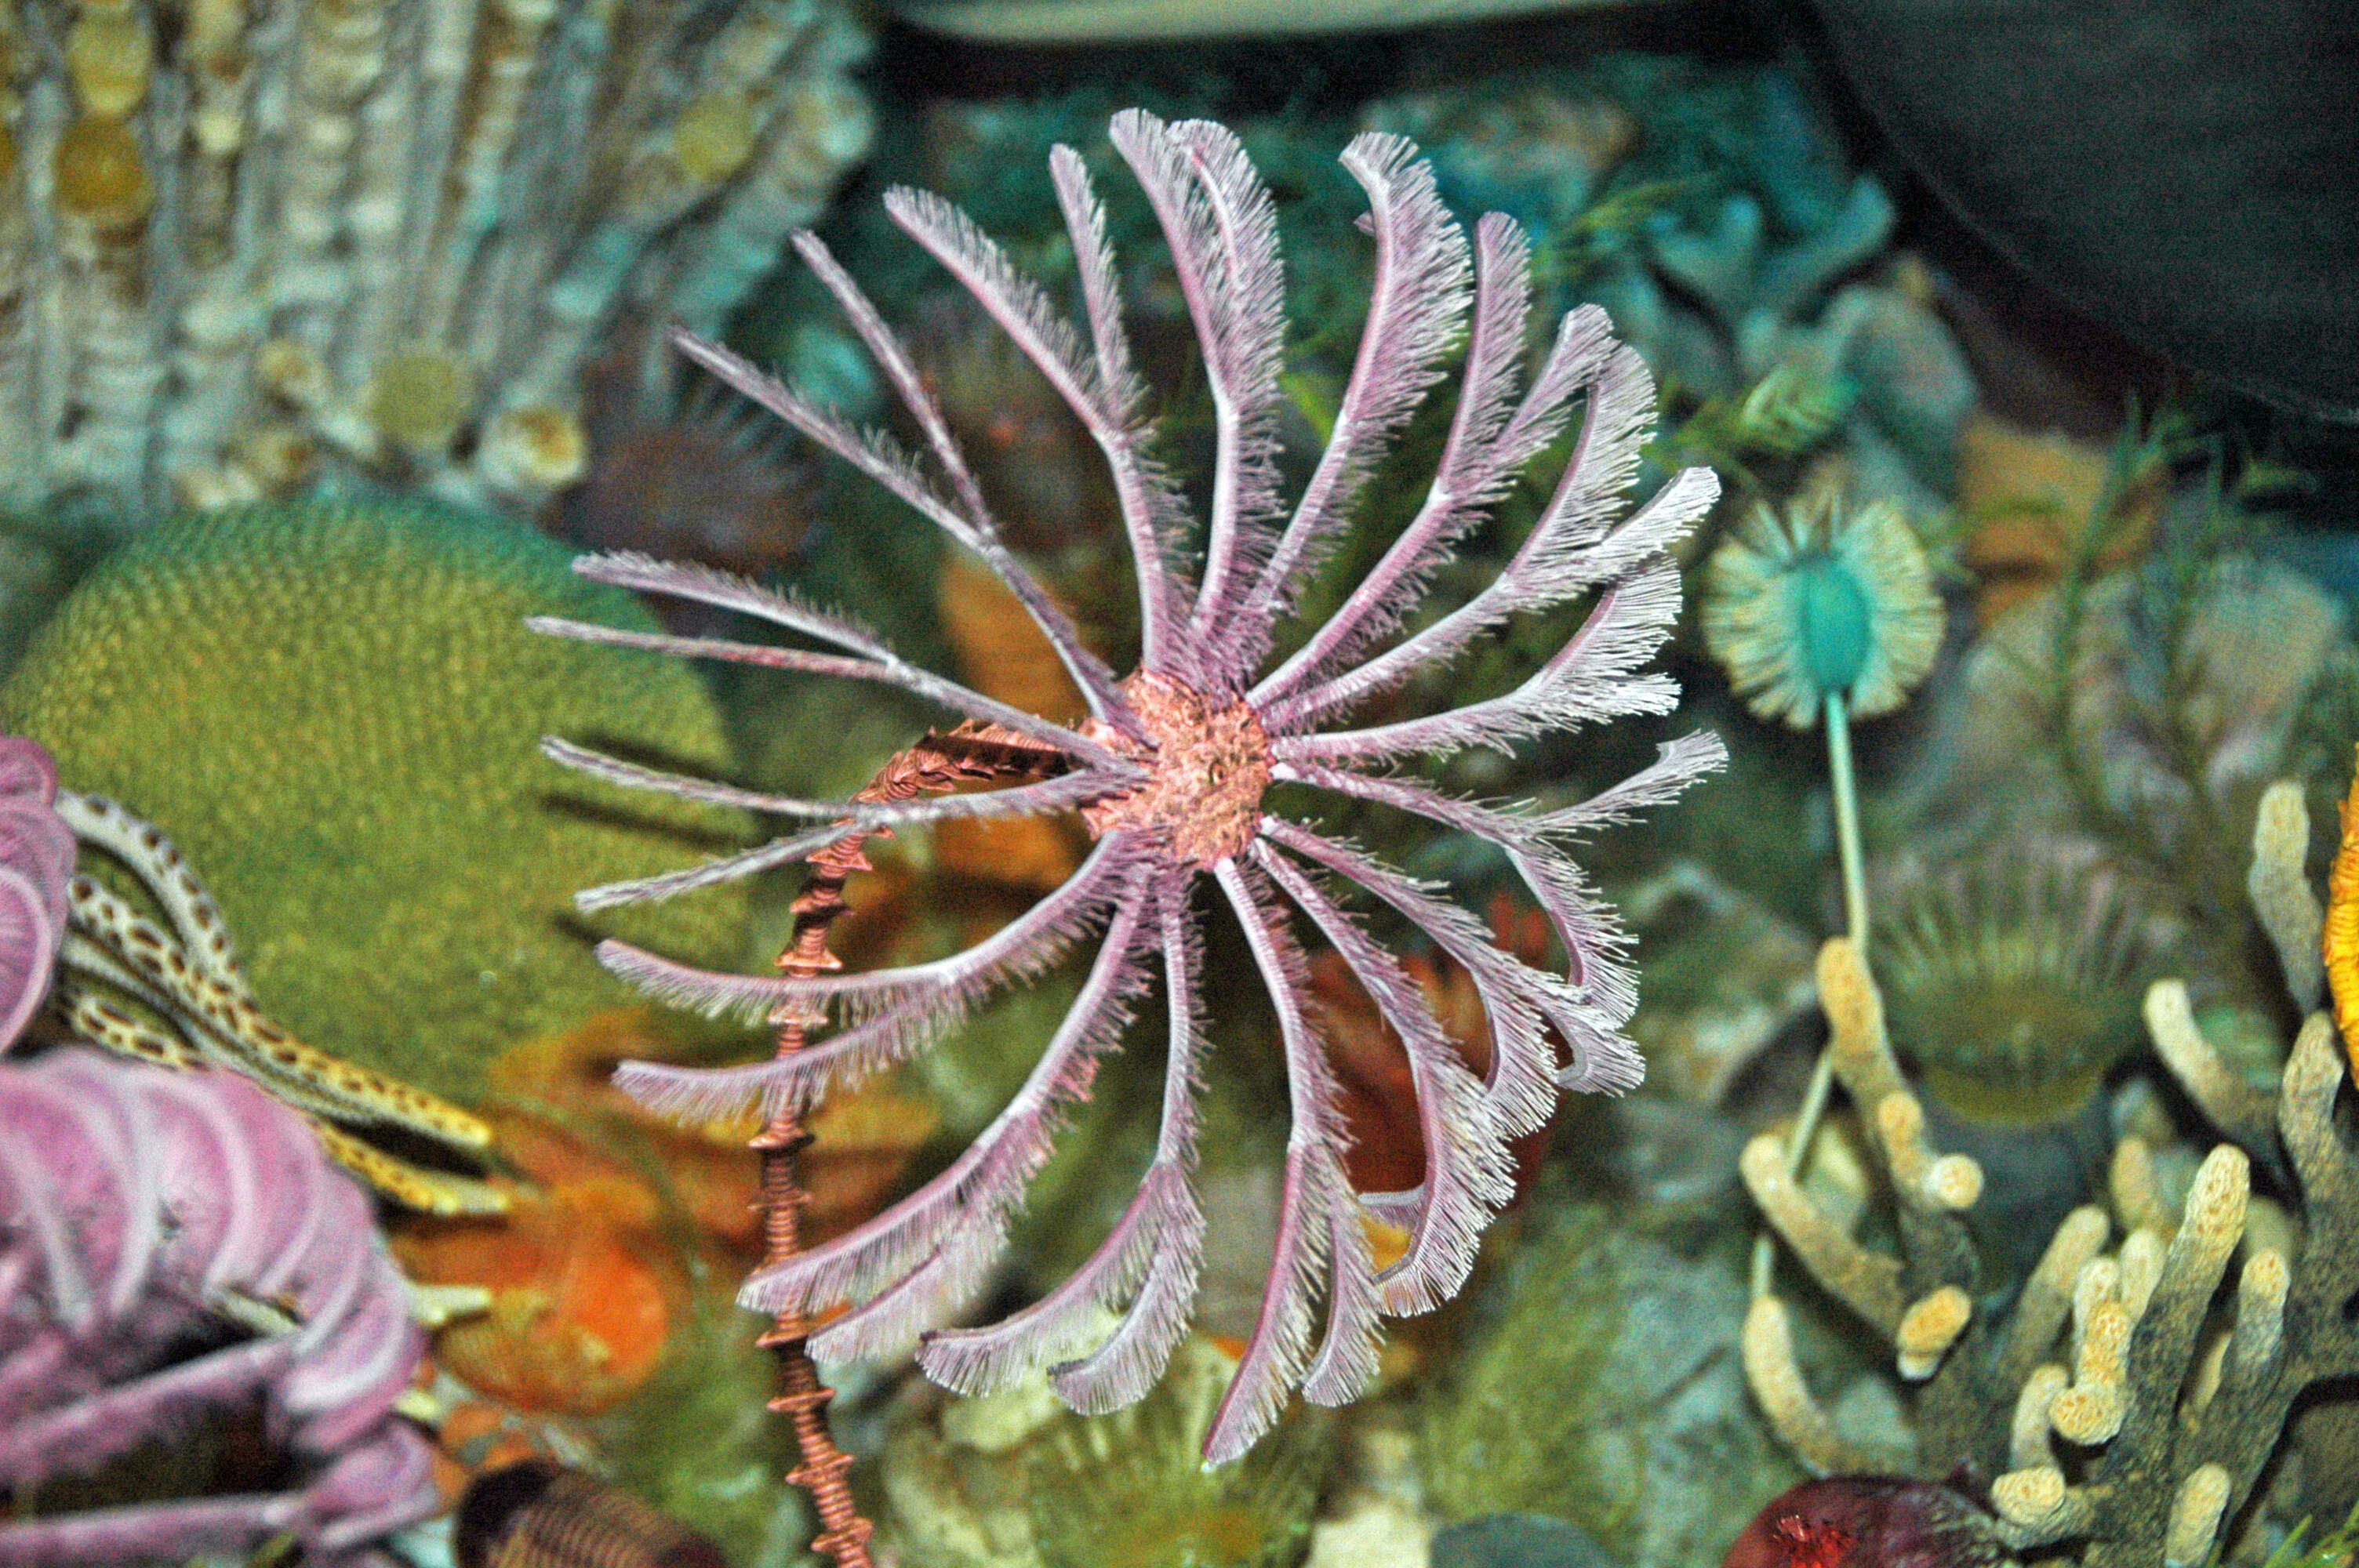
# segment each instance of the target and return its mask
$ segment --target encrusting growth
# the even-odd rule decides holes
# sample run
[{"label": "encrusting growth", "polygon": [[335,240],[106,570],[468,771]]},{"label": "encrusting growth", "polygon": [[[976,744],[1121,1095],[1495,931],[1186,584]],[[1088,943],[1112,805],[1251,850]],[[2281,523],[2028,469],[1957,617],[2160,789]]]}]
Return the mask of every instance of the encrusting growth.
[{"label": "encrusting growth", "polygon": [[[671,895],[800,860],[878,827],[1080,809],[1097,844],[1072,877],[1002,930],[951,957],[897,969],[746,977],[697,970],[617,942],[600,948],[612,969],[671,1001],[800,1024],[828,1014],[836,1032],[769,1063],[712,1071],[627,1063],[616,1081],[647,1105],[687,1115],[804,1110],[829,1089],[928,1048],[988,991],[1042,971],[1093,926],[1104,932],[1071,1008],[998,1119],[940,1174],[868,1223],[752,1275],[742,1303],[806,1317],[848,1303],[810,1343],[822,1359],[874,1357],[922,1337],[919,1362],[938,1382],[973,1394],[1039,1368],[1073,1409],[1098,1413],[1140,1399],[1184,1335],[1194,1299],[1204,1218],[1191,1189],[1202,982],[1199,893],[1236,918],[1278,1020],[1291,1117],[1272,1270],[1239,1368],[1205,1438],[1209,1459],[1235,1459],[1276,1420],[1290,1393],[1341,1404],[1374,1377],[1381,1319],[1430,1309],[1464,1282],[1486,1220],[1512,1195],[1510,1141],[1546,1122],[1560,1087],[1626,1090],[1642,1069],[1622,1030],[1636,1002],[1620,926],[1565,846],[1675,795],[1723,754],[1705,734],[1670,741],[1656,763],[1589,800],[1549,809],[1466,800],[1392,768],[1676,704],[1675,683],[1644,669],[1678,613],[1680,572],[1667,553],[1717,494],[1709,471],[1687,470],[1624,515],[1655,401],[1651,378],[1593,307],[1567,316],[1527,384],[1522,374],[1531,306],[1528,243],[1512,220],[1486,214],[1468,243],[1408,141],[1364,135],[1341,160],[1368,193],[1376,267],[1367,319],[1330,439],[1290,510],[1278,496],[1283,277],[1270,194],[1227,129],[1122,114],[1112,134],[1161,223],[1201,351],[1216,420],[1208,515],[1197,535],[1181,495],[1154,462],[1100,208],[1080,155],[1060,146],[1050,167],[1079,265],[1084,338],[962,213],[931,195],[895,189],[887,211],[967,289],[1071,407],[1104,455],[1136,567],[1142,644],[1139,671],[1119,681],[1005,544],[980,487],[906,350],[816,237],[795,241],[916,421],[932,467],[686,333],[682,351],[932,521],[997,575],[1047,636],[1089,707],[1079,727],[1049,722],[908,664],[849,618],[723,574],[622,555],[582,558],[585,577],[742,612],[827,646],[828,652],[537,619],[538,629],[579,639],[886,684],[933,700],[1038,755],[1036,775],[991,792],[850,802],[787,799],[649,770],[551,738],[550,757],[611,781],[823,824],[700,867],[585,892],[584,907]],[[1068,1107],[1082,1099],[1158,969],[1169,1025],[1162,1130],[1135,1198],[1093,1257],[1044,1298],[992,1325],[945,1327],[979,1292]],[[1264,789],[1300,784],[1476,836],[1496,846],[1549,920],[1570,972],[1549,973],[1499,949],[1470,911],[1354,846],[1275,813]],[[1425,1179],[1407,1191],[1357,1193],[1343,1162],[1345,1132],[1295,916],[1333,948],[1406,1046],[1418,1100]],[[1462,340],[1464,375],[1436,474],[1416,515],[1299,650],[1270,665],[1279,628],[1343,531],[1359,492]],[[1354,726],[1344,714],[1455,656],[1509,619],[1586,600],[1586,619],[1516,688],[1440,713]],[[1471,976],[1492,1033],[1488,1074],[1470,1071],[1402,963],[1334,895],[1340,882],[1372,894]],[[1412,624],[1440,565],[1572,422],[1573,455],[1504,569],[1483,589]],[[1380,1270],[1364,1222],[1373,1217],[1407,1232],[1406,1251]]]}]

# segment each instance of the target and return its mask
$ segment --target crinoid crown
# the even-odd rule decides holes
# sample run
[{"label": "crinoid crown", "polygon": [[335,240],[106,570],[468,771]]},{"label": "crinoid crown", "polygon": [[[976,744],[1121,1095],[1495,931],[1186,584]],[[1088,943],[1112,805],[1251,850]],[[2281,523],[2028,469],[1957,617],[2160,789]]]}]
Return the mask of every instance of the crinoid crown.
[{"label": "crinoid crown", "polygon": [[[1278,494],[1282,276],[1271,197],[1229,130],[1127,112],[1111,132],[1161,222],[1203,357],[1217,425],[1208,515],[1200,525],[1153,460],[1100,207],[1079,154],[1059,146],[1050,168],[1077,256],[1086,340],[960,211],[930,194],[894,189],[888,212],[973,295],[1073,409],[1109,464],[1139,583],[1140,668],[1119,682],[1004,543],[979,487],[905,350],[815,237],[795,242],[910,410],[931,467],[695,338],[678,339],[687,355],[883,485],[991,566],[1042,628],[1088,701],[1091,718],[1068,729],[905,663],[859,624],[732,577],[623,555],[584,557],[584,576],[750,613],[829,651],[662,636],[559,621],[538,624],[563,635],[895,685],[1054,754],[1049,775],[992,792],[879,804],[780,799],[636,767],[552,739],[550,756],[614,781],[827,824],[704,866],[583,894],[587,905],[664,896],[801,859],[860,828],[1079,808],[1097,843],[1071,880],[996,934],[950,958],[887,970],[764,979],[702,972],[611,942],[603,961],[665,1000],[756,1016],[841,1019],[834,1035],[772,1063],[715,1071],[631,1064],[618,1081],[650,1106],[700,1116],[793,1105],[925,1049],[988,990],[1040,971],[1089,930],[1104,933],[1076,1000],[1013,1102],[950,1168],[874,1220],[750,1278],[740,1299],[763,1311],[853,1306],[811,1340],[824,1358],[869,1357],[922,1336],[921,1363],[940,1382],[973,1393],[1038,1367],[1074,1409],[1102,1412],[1142,1397],[1186,1329],[1196,1289],[1203,1219],[1190,1189],[1203,977],[1198,883],[1240,924],[1282,1030],[1291,1119],[1275,1259],[1256,1323],[1205,1446],[1215,1462],[1244,1453],[1297,1387],[1317,1402],[1348,1401],[1374,1375],[1381,1319],[1430,1309],[1463,1283],[1485,1222],[1511,1195],[1509,1143],[1549,1117],[1559,1087],[1619,1091],[1637,1083],[1642,1065],[1620,1032],[1636,1003],[1619,925],[1564,850],[1567,840],[1675,795],[1723,755],[1707,734],[1671,741],[1655,764],[1588,801],[1550,810],[1488,805],[1446,795],[1392,765],[1675,705],[1673,681],[1642,671],[1678,613],[1680,576],[1666,553],[1717,494],[1709,471],[1688,470],[1622,517],[1655,400],[1651,377],[1593,307],[1568,315],[1527,384],[1528,243],[1515,222],[1493,212],[1469,240],[1438,200],[1431,170],[1401,137],[1363,135],[1341,159],[1369,194],[1375,272],[1367,319],[1331,438],[1290,509]],[[1086,1098],[1096,1057],[1114,1046],[1157,970],[1169,1022],[1163,1130],[1136,1198],[1092,1260],[1044,1299],[990,1326],[944,1327],[984,1281],[1066,1105]],[[1462,905],[1353,846],[1270,811],[1264,791],[1281,780],[1394,808],[1491,841],[1521,876],[1567,951],[1568,974],[1543,972],[1498,949]],[[1337,1087],[1309,998],[1299,921],[1337,952],[1405,1044],[1420,1105],[1426,1175],[1413,1190],[1359,1194],[1347,1180]],[[1437,471],[1413,520],[1299,650],[1269,667],[1277,630],[1343,527],[1372,470],[1464,336],[1464,376]],[[1353,726],[1345,716],[1509,621],[1581,598],[1591,603],[1583,624],[1515,690],[1441,713]],[[1473,978],[1494,1036],[1486,1077],[1469,1070],[1402,965],[1337,898],[1345,883],[1388,906]],[[1544,509],[1495,580],[1456,606],[1425,605],[1434,571],[1568,426],[1577,405],[1581,428]],[[1379,1270],[1363,1220],[1374,1217],[1408,1232],[1404,1255]]]}]

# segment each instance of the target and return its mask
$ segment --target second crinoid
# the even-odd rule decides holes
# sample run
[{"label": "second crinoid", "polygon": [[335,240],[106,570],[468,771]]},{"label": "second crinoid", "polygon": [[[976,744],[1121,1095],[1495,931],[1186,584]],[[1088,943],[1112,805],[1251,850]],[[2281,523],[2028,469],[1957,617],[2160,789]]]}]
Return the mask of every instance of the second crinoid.
[{"label": "second crinoid", "polygon": [[[817,651],[538,621],[540,630],[594,641],[891,685],[1054,752],[1050,775],[989,792],[876,804],[784,799],[641,768],[552,739],[552,757],[614,781],[826,824],[711,864],[583,894],[587,906],[667,896],[800,860],[853,833],[952,818],[1079,809],[1097,842],[1071,880],[989,938],[943,960],[886,970],[757,978],[698,971],[615,942],[600,949],[608,967],[669,1000],[778,1021],[838,1017],[837,1033],[778,1060],[717,1071],[626,1064],[617,1081],[650,1106],[694,1115],[792,1107],[927,1048],[990,989],[1037,974],[1093,927],[1105,932],[1075,1001],[1010,1105],[951,1167],[875,1219],[750,1277],[745,1304],[813,1314],[853,1303],[810,1342],[824,1360],[872,1357],[923,1336],[919,1362],[939,1382],[973,1393],[1039,1368],[1075,1410],[1103,1412],[1142,1397],[1184,1333],[1194,1300],[1204,1219],[1190,1185],[1202,1023],[1201,887],[1239,923],[1282,1033],[1291,1117],[1274,1261],[1253,1332],[1204,1443],[1210,1460],[1235,1459],[1273,1422],[1291,1391],[1340,1404],[1374,1376],[1381,1319],[1430,1309],[1462,1285],[1486,1222],[1512,1194],[1509,1141],[1548,1119],[1559,1088],[1626,1090],[1643,1066],[1621,1032],[1636,1000],[1618,923],[1566,851],[1567,841],[1673,795],[1723,755],[1708,734],[1676,740],[1644,771],[1588,800],[1547,809],[1458,798],[1395,767],[1676,705],[1672,679],[1643,671],[1679,611],[1680,573],[1667,553],[1717,494],[1709,470],[1687,470],[1624,515],[1655,403],[1651,376],[1593,307],[1568,315],[1528,382],[1529,244],[1514,221],[1486,214],[1469,243],[1407,140],[1363,135],[1341,159],[1368,194],[1376,266],[1366,323],[1329,441],[1290,508],[1278,494],[1284,283],[1272,200],[1236,137],[1220,125],[1124,113],[1111,133],[1160,221],[1203,357],[1215,417],[1214,465],[1202,527],[1154,460],[1098,200],[1079,154],[1060,146],[1050,165],[1078,265],[1086,341],[961,212],[934,196],[897,189],[887,210],[970,292],[1073,409],[1107,461],[1138,579],[1140,667],[1118,680],[1003,541],[980,488],[899,340],[815,237],[796,240],[922,431],[933,467],[685,334],[684,352],[931,520],[1000,576],[1056,648],[1091,714],[1071,728],[1004,705],[907,663],[855,622],[719,573],[621,555],[582,558],[586,577],[745,612],[826,646]],[[1082,1098],[1158,968],[1169,1022],[1162,1133],[1136,1197],[1094,1257],[1049,1295],[996,1325],[944,1327],[982,1286],[1066,1106]],[[1407,1191],[1357,1193],[1347,1177],[1337,1087],[1310,997],[1297,916],[1336,951],[1406,1046],[1419,1101],[1425,1178]],[[1503,953],[1465,907],[1356,847],[1269,809],[1275,783],[1305,785],[1418,816],[1494,844],[1549,917],[1570,968],[1557,975]],[[1351,518],[1355,495],[1463,341],[1463,378],[1436,473],[1417,513],[1327,620],[1279,661],[1277,633]],[[1344,716],[1522,617],[1586,600],[1587,618],[1513,690],[1430,716],[1354,725]],[[1367,892],[1471,975],[1493,1035],[1488,1074],[1471,1071],[1399,960],[1336,897],[1339,883]],[[1428,603],[1437,569],[1572,422],[1571,458],[1505,568],[1462,603]],[[1379,1269],[1365,1219],[1407,1232],[1402,1256]]]}]

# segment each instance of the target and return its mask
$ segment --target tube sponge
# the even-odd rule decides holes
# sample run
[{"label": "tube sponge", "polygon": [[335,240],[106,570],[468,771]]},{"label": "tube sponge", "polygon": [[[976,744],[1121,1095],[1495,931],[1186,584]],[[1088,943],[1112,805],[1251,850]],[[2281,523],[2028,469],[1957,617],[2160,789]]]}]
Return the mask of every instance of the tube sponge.
[{"label": "tube sponge", "polygon": [[147,531],[93,569],[45,628],[0,693],[5,726],[49,747],[68,784],[117,798],[169,832],[221,903],[260,998],[306,1041],[463,1103],[479,1098],[488,1048],[566,1027],[630,996],[591,958],[595,935],[618,935],[701,963],[734,962],[744,935],[745,894],[728,888],[669,905],[584,919],[571,905],[572,890],[650,873],[748,839],[752,822],[741,813],[624,791],[546,768],[537,752],[542,735],[593,736],[636,755],[712,773],[727,756],[720,716],[693,673],[659,656],[531,636],[525,617],[552,613],[658,630],[631,595],[574,577],[567,549],[519,525],[414,504],[374,500],[245,508],[182,518]]}]

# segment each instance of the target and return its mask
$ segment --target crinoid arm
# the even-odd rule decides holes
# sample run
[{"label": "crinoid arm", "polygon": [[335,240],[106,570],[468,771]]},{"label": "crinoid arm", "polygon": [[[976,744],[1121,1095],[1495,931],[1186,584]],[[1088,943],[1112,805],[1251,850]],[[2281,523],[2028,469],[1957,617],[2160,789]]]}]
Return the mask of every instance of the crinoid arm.
[{"label": "crinoid arm", "polygon": [[1142,451],[1149,432],[1134,421],[1144,395],[1134,371],[1114,287],[1113,254],[1106,243],[1103,212],[1079,156],[1060,145],[1052,159],[1053,175],[1081,272],[1094,357],[1085,362],[1072,327],[1055,313],[1039,286],[1013,268],[996,244],[960,210],[934,194],[897,187],[885,198],[888,213],[967,289],[1040,373],[1088,431],[1106,460],[1133,557],[1139,596],[1143,664],[1153,669],[1163,659],[1175,607],[1175,585],[1162,533],[1178,514],[1179,499]]},{"label": "crinoid arm", "polygon": [[[1083,1413],[1104,1413],[1141,1399],[1158,1379],[1187,1328],[1201,1262],[1204,1218],[1190,1183],[1196,1148],[1195,1102],[1203,1022],[1198,1005],[1201,969],[1201,946],[1186,914],[1186,880],[1168,881],[1156,899],[1168,1016],[1168,1050],[1158,1135],[1154,1155],[1135,1195],[1103,1243],[1084,1265],[1039,1301],[987,1327],[940,1330],[928,1336],[919,1361],[934,1380],[970,1396],[1004,1386],[1019,1373],[1048,1365],[1053,1388],[1069,1405]],[[1101,1311],[1123,1314],[1111,1334],[1103,1331]]]},{"label": "crinoid arm", "polygon": [[1481,1234],[1490,1218],[1513,1196],[1512,1159],[1501,1119],[1481,1084],[1462,1060],[1401,961],[1381,946],[1307,874],[1264,842],[1254,846],[1254,860],[1330,942],[1406,1048],[1427,1162],[1425,1180],[1396,1206],[1391,1217],[1410,1233],[1404,1257],[1379,1276],[1386,1312],[1401,1315],[1426,1311],[1454,1295],[1472,1268]]},{"label": "crinoid arm", "polygon": [[1248,580],[1269,558],[1279,513],[1277,428],[1285,332],[1284,280],[1274,205],[1237,137],[1209,120],[1168,124],[1141,110],[1130,110],[1114,116],[1110,138],[1138,180],[1169,246],[1181,294],[1196,332],[1215,414],[1214,469],[1200,588],[1190,615],[1186,639],[1201,678],[1218,684],[1238,676],[1235,647],[1222,660],[1205,633],[1216,622],[1236,582]]},{"label": "crinoid arm", "polygon": [[919,426],[956,494],[954,500],[940,494],[915,463],[880,430],[863,435],[724,349],[680,330],[672,334],[677,346],[709,373],[855,466],[981,558],[1021,602],[1081,690],[1093,717],[1127,732],[1136,732],[1136,722],[1103,662],[1084,645],[1071,620],[1006,546],[977,484],[935,403],[904,348],[817,237],[805,232],[795,236],[796,250],[841,305],[846,318]]},{"label": "crinoid arm", "polygon": [[[1316,1403],[1342,1404],[1355,1397],[1375,1372],[1382,1301],[1360,1206],[1340,1158],[1346,1144],[1334,1081],[1304,1001],[1310,990],[1302,954],[1262,877],[1229,860],[1214,867],[1214,876],[1245,930],[1257,969],[1277,1011],[1288,1068],[1290,1119],[1272,1266],[1257,1314],[1236,1373],[1213,1416],[1205,1444],[1206,1460],[1218,1465],[1240,1457],[1277,1418],[1297,1386]],[[1326,1329],[1313,1345],[1322,1273],[1326,1298]]]},{"label": "crinoid arm", "polygon": [[1082,764],[1120,767],[1120,759],[1101,744],[1067,728],[983,695],[906,661],[842,618],[813,612],[799,602],[709,569],[667,575],[637,568],[655,565],[636,557],[584,556],[573,563],[577,574],[761,616],[783,627],[851,649],[849,654],[830,654],[772,645],[634,631],[550,616],[529,617],[526,623],[532,631],[584,642],[893,685],[973,719],[1004,725],[1070,755]]},{"label": "crinoid arm", "polygon": [[[1437,471],[1419,512],[1345,601],[1297,651],[1253,687],[1253,700],[1267,704],[1341,668],[1394,629],[1461,538],[1509,488],[1516,476],[1560,429],[1569,410],[1558,384],[1585,340],[1569,318],[1545,371],[1519,408],[1513,411],[1531,306],[1529,243],[1519,226],[1495,212],[1479,222],[1474,250],[1473,321],[1462,383]],[[1583,325],[1589,337],[1603,334],[1603,312],[1593,312]]]},{"label": "crinoid arm", "polygon": [[807,1108],[832,1082],[850,1082],[924,1049],[991,990],[1044,971],[1110,909],[1118,909],[1140,864],[1141,846],[1124,835],[1106,837],[1068,881],[993,935],[944,959],[897,968],[799,977],[748,977],[698,970],[615,941],[601,944],[599,955],[613,971],[664,1000],[760,1019],[784,1010],[803,1017],[839,1001],[860,1022],[821,1044],[788,1057],[738,1068],[699,1069],[648,1063],[626,1063],[617,1075],[616,1085],[651,1108],[669,1114],[710,1118],[737,1114],[749,1106]]},{"label": "crinoid arm", "polygon": [[[1419,671],[1447,664],[1477,637],[1516,615],[1545,610],[1664,562],[1666,551],[1701,520],[1719,496],[1718,479],[1707,469],[1685,469],[1619,524],[1606,525],[1634,476],[1654,405],[1654,381],[1635,352],[1614,342],[1603,312],[1587,307],[1568,319],[1557,350],[1570,362],[1560,371],[1553,353],[1526,403],[1583,394],[1587,406],[1574,451],[1539,517],[1498,577],[1465,603],[1372,657],[1317,678],[1327,665],[1341,665],[1352,637],[1338,636],[1337,650],[1323,664],[1280,671],[1257,689],[1274,731],[1300,734],[1326,718],[1398,685]],[[1390,589],[1375,603],[1347,602],[1336,614],[1353,635],[1388,613],[1396,622],[1408,605],[1384,610]],[[1643,624],[1627,612],[1594,624],[1598,632]],[[1436,732],[1430,742],[1447,747],[1489,741]],[[1523,695],[1526,702],[1558,689],[1553,679]],[[1552,662],[1560,680],[1584,654]],[[1584,655],[1594,659],[1622,645],[1609,639]],[[1662,611],[1658,596],[1640,608]],[[1331,751],[1338,742],[1322,734],[1320,741]],[[1571,720],[1605,716],[1573,713]]]},{"label": "crinoid arm", "polygon": [[1098,1057],[1116,1043],[1145,981],[1147,946],[1140,941],[1147,868],[1129,866],[1105,937],[1081,990],[1017,1094],[979,1138],[945,1171],[883,1215],[745,1281],[740,1303],[756,1311],[810,1313],[847,1299],[862,1303],[813,1338],[813,1352],[824,1359],[854,1358],[908,1345],[972,1293],[1000,1249],[1006,1223],[1049,1153],[1061,1107],[1086,1098]]},{"label": "crinoid arm", "polygon": [[[1339,160],[1368,194],[1371,211],[1364,224],[1376,241],[1369,309],[1329,439],[1283,532],[1253,581],[1235,585],[1226,601],[1214,605],[1216,639],[1240,675],[1259,667],[1269,651],[1274,632],[1348,522],[1353,502],[1375,463],[1442,373],[1440,362],[1458,336],[1469,304],[1469,252],[1466,239],[1438,195],[1432,169],[1404,137],[1367,132],[1350,143]],[[1491,367],[1477,359],[1466,396],[1477,423],[1486,423],[1489,389],[1479,381]]]}]

